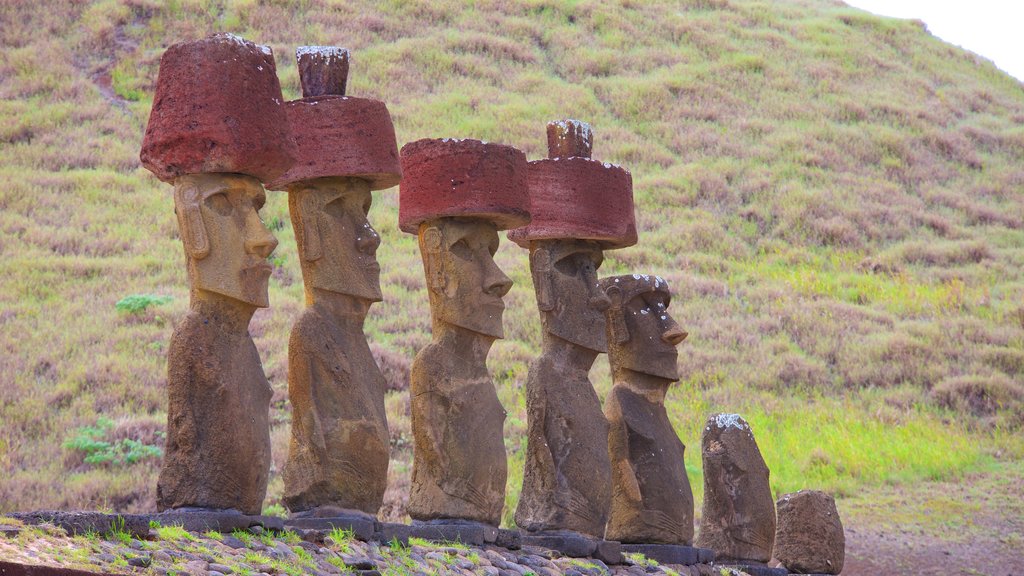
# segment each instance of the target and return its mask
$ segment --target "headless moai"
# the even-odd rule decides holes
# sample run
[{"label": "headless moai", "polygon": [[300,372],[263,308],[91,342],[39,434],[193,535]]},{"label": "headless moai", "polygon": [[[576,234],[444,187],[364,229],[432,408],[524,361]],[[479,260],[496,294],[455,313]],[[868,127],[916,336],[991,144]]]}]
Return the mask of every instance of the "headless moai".
[{"label": "headless moai", "polygon": [[165,456],[157,487],[157,510],[180,509],[231,510],[259,515],[266,490],[270,463],[269,408],[272,392],[247,327],[255,309],[268,306],[268,281],[272,269],[267,260],[278,242],[258,217],[266,196],[261,183],[281,175],[292,164],[292,148],[271,50],[231,35],[218,35],[203,40],[172,45],[162,56],[153,107],[140,154],[143,165],[164,181],[174,184],[175,209],[185,253],[190,285],[190,311],[175,329],[168,350],[168,423]]},{"label": "headless moai", "polygon": [[678,379],[676,346],[688,336],[668,313],[671,293],[667,282],[659,277],[634,274],[601,279],[600,284],[611,303],[606,313],[609,359],[614,383],[605,404],[605,414],[610,424],[609,447],[612,468],[613,488],[611,516],[606,531],[606,539],[632,543],[689,545],[693,538],[693,499],[684,464],[684,446],[670,423],[664,404],[665,395],[671,383]]},{"label": "headless moai", "polygon": [[300,47],[296,54],[305,98],[285,104],[296,147],[296,162],[290,170],[267,187],[287,190],[305,288],[307,306],[294,324],[289,341],[289,399],[292,406],[291,442],[284,470],[284,502],[294,516],[336,517],[345,513],[371,517],[378,512],[386,487],[390,450],[385,405],[385,382],[363,334],[363,324],[371,305],[382,300],[376,251],[381,240],[367,218],[373,191],[396,186],[401,176],[394,130],[384,102],[345,96],[349,51],[333,47]]},{"label": "headless moai", "polygon": [[777,528],[772,556],[793,573],[812,574],[840,574],[844,566],[845,554],[845,538],[843,526],[833,497],[821,491],[803,490],[795,493],[785,494],[776,502],[777,516]]},{"label": "headless moai", "polygon": [[492,259],[499,242],[497,232],[529,223],[529,203],[526,191],[527,162],[522,152],[512,147],[471,140],[419,140],[406,145],[401,152],[403,178],[400,188],[400,227],[405,232],[418,234],[430,301],[432,321],[432,342],[419,352],[411,368],[411,404],[414,439],[414,467],[408,512],[414,520],[473,521],[495,526],[500,522],[507,474],[507,464],[502,431],[505,415],[484,362],[494,340],[503,337],[502,316],[504,308],[502,298],[513,284]]},{"label": "headless moai", "polygon": [[529,181],[532,220],[528,226],[510,231],[508,237],[530,250],[530,266],[543,328],[542,355],[531,363],[527,383],[528,442],[523,484],[515,519],[517,525],[530,533],[567,530],[602,539],[611,506],[611,467],[608,454],[608,426],[598,397],[587,375],[598,354],[608,351],[604,331],[604,312],[610,302],[598,286],[597,271],[603,260],[603,250],[632,246],[637,240],[633,209],[631,176],[625,169],[591,160],[592,132],[588,124],[571,119],[547,124],[549,159],[529,162]]},{"label": "headless moai", "polygon": [[776,515],[769,482],[769,471],[761,455],[748,423],[737,414],[716,414],[707,419],[702,436],[702,448],[704,479],[704,499],[698,544],[714,550],[719,560],[767,562],[771,557],[776,527]]}]

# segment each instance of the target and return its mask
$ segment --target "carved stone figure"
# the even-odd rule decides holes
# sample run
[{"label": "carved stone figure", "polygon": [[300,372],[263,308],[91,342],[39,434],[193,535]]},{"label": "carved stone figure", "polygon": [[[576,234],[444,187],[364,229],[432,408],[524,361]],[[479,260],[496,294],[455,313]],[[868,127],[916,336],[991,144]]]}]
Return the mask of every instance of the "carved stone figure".
[{"label": "carved stone figure", "polygon": [[776,526],[776,515],[769,482],[769,471],[761,455],[748,423],[737,414],[715,414],[706,422],[702,436],[702,450],[704,474],[704,499],[699,540],[700,545],[714,550],[719,560],[767,562],[771,558]]},{"label": "carved stone figure", "polygon": [[845,556],[845,537],[842,523],[833,497],[821,491],[802,490],[795,493],[783,495],[777,502],[777,529],[775,537],[773,556],[792,572],[808,574],[840,574],[843,568]]},{"label": "carved stone figure", "polygon": [[531,364],[527,381],[528,441],[523,486],[515,516],[516,524],[529,533],[569,530],[599,539],[603,538],[611,504],[611,467],[608,455],[608,425],[588,374],[597,354],[607,351],[604,330],[604,313],[610,302],[599,288],[596,273],[603,260],[603,250],[626,247],[636,242],[630,173],[620,168],[589,159],[593,134],[588,124],[572,120],[548,123],[549,159],[530,162],[529,187],[532,220],[528,226],[510,231],[508,237],[530,250],[531,271],[544,332],[541,356]]},{"label": "carved stone figure", "polygon": [[503,337],[502,316],[504,305],[502,299],[513,284],[492,259],[499,242],[497,231],[529,223],[529,202],[526,191],[527,162],[522,152],[512,147],[471,140],[419,140],[402,147],[401,159],[404,176],[400,187],[400,227],[404,232],[417,233],[425,271],[432,315],[432,342],[419,352],[411,369],[412,423],[414,438],[414,466],[408,514],[415,520],[466,520],[497,526],[500,521],[508,467],[502,433],[505,412],[498,399],[485,363],[492,341]]},{"label": "carved stone figure", "polygon": [[384,398],[386,385],[363,334],[363,323],[371,305],[382,300],[376,251],[381,240],[367,218],[373,191],[397,185],[401,175],[393,126],[384,102],[344,96],[349,51],[332,47],[299,47],[297,55],[305,98],[285,104],[296,147],[296,163],[286,174],[267,187],[287,190],[304,280],[307,305],[293,327],[289,343],[289,397],[292,407],[291,443],[284,473],[284,501],[294,515],[336,518],[343,515],[369,516],[377,513],[385,492],[390,451]]},{"label": "carved stone figure", "polygon": [[268,280],[272,269],[267,260],[278,243],[257,214],[266,199],[261,182],[278,177],[292,162],[286,117],[280,105],[281,94],[271,50],[231,35],[218,35],[203,40],[172,45],[162,56],[152,112],[140,155],[144,166],[174,186],[174,201],[191,287],[190,311],[174,331],[168,351],[168,426],[164,461],[157,485],[158,510],[192,508],[260,514],[270,465],[269,406],[272,393],[247,327],[256,308],[268,306]]},{"label": "carved stone figure", "polygon": [[667,282],[659,277],[637,274],[603,278],[600,283],[611,304],[605,313],[610,362],[614,385],[606,400],[605,413],[610,425],[609,444],[613,484],[612,508],[605,538],[622,542],[689,545],[693,538],[693,499],[684,464],[684,446],[670,423],[664,404],[665,395],[671,383],[678,379],[676,346],[688,336],[667,311],[672,296]]}]

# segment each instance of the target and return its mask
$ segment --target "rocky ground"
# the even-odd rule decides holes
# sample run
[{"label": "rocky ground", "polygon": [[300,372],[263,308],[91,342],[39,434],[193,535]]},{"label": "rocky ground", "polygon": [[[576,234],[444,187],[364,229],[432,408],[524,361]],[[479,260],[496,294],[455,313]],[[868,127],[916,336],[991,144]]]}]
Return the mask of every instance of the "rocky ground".
[{"label": "rocky ground", "polygon": [[4,519],[0,541],[0,560],[25,564],[57,566],[106,573],[221,575],[322,574],[356,574],[371,576],[435,574],[469,576],[580,576],[661,574],[702,576],[723,574],[722,569],[711,565],[685,566],[663,566],[640,555],[628,556],[625,565],[608,566],[598,560],[560,557],[557,552],[531,547],[515,550],[493,547],[470,547],[455,543],[437,543],[411,538],[407,546],[361,542],[340,529],[326,534],[313,531],[266,531],[258,527],[249,531],[190,533],[178,527],[152,526],[147,539],[136,539],[126,532],[69,536],[63,529],[51,525],[27,526]]}]

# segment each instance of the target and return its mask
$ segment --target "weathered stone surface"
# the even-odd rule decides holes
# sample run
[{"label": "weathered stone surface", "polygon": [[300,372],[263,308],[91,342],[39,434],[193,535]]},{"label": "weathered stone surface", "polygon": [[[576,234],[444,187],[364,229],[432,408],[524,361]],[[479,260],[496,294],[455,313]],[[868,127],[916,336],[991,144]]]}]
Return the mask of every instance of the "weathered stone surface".
[{"label": "weathered stone surface", "polygon": [[187,507],[235,511],[259,515],[266,490],[270,461],[269,408],[272,392],[247,326],[256,308],[268,306],[267,285],[271,270],[267,259],[278,243],[257,214],[264,201],[263,187],[252,176],[204,174],[180,177],[175,181],[175,206],[185,250],[191,288],[190,311],[175,329],[168,350],[168,423],[164,462],[157,485],[157,510]]},{"label": "weathered stone surface", "polygon": [[465,139],[419,139],[402,147],[400,155],[403,176],[400,187],[399,226],[406,233],[416,233],[423,222],[433,219],[447,217],[478,218],[491,222],[499,231],[526,225],[530,219],[530,208],[527,190],[527,162],[523,152],[510,146]]},{"label": "weathered stone surface", "polygon": [[377,100],[347,96],[322,96],[287,102],[284,106],[295,145],[295,161],[286,173],[266,186],[273,190],[284,189],[296,182],[322,177],[339,176],[355,177],[368,181],[372,190],[388,188],[397,185],[402,176],[393,124],[385,103]]},{"label": "weathered stone surface", "polygon": [[638,553],[661,564],[686,565],[692,565],[713,560],[713,552],[709,560],[702,558],[701,549],[689,546],[665,544],[622,544],[622,553]]},{"label": "weathered stone surface", "polygon": [[85,534],[90,533],[107,534],[115,530],[126,532],[138,538],[143,538],[147,536],[149,531],[148,516],[140,514],[107,514],[96,512],[55,511],[35,511],[24,513],[13,513],[6,515],[27,524],[36,525],[43,523],[49,523],[64,529],[69,534]]},{"label": "weathered stone surface", "polygon": [[346,92],[350,58],[350,53],[348,49],[331,46],[299,46],[296,51],[296,57],[302,90],[304,98],[310,98],[329,95],[345,96]]},{"label": "weathered stone surface", "polygon": [[409,545],[408,539],[411,535],[411,527],[405,524],[389,523],[378,523],[378,525],[372,539],[386,545],[396,541],[400,545],[405,546]]},{"label": "weathered stone surface", "polygon": [[659,277],[635,274],[602,279],[599,284],[611,302],[605,313],[610,363],[614,385],[606,400],[604,412],[610,424],[609,443],[613,484],[612,508],[605,538],[628,543],[691,544],[693,536],[693,499],[684,464],[684,447],[668,420],[664,399],[669,386],[678,379],[676,346],[687,336],[668,312],[671,294],[668,284]]},{"label": "weathered stone surface", "polygon": [[783,495],[776,503],[777,521],[773,556],[793,573],[839,574],[842,570],[845,557],[845,534],[833,496],[820,491],[803,490],[795,493]]},{"label": "weathered stone surface", "polygon": [[414,440],[414,465],[408,511],[413,520],[458,519],[472,520],[496,526],[500,522],[507,474],[507,464],[502,432],[505,415],[486,367],[486,357],[494,340],[502,337],[503,297],[513,285],[492,259],[499,243],[495,224],[481,219],[465,220],[442,218],[422,223],[419,230],[419,244],[426,274],[433,323],[432,342],[418,353],[411,370],[411,405]]},{"label": "weathered stone surface", "polygon": [[266,182],[276,178],[286,171],[293,161],[292,148],[282,95],[271,50],[229,34],[220,34],[200,40],[175,44],[166,50],[161,58],[153,104],[140,155],[141,163],[162,180],[168,182],[187,174],[222,172],[246,174]]},{"label": "weathered stone surface", "polygon": [[525,546],[533,546],[556,550],[567,556],[574,557],[589,557],[597,550],[598,539],[575,532],[565,530],[561,531],[554,531],[530,533],[522,533],[521,544]]},{"label": "weathered stone surface", "polygon": [[5,576],[107,576],[115,573],[104,572],[88,571],[73,569],[62,566],[55,566],[29,565],[6,561],[0,561],[0,575]]},{"label": "weathered stone surface", "polygon": [[547,123],[546,131],[549,158],[568,158],[572,157],[591,158],[592,154],[593,140],[592,128],[588,123],[572,119],[566,119]]},{"label": "weathered stone surface", "polygon": [[289,396],[293,412],[289,457],[284,468],[285,504],[294,512],[324,506],[357,510],[373,515],[378,511],[385,493],[390,446],[384,401],[385,383],[364,336],[363,323],[371,304],[380,300],[379,267],[375,254],[381,240],[366,218],[372,196],[366,182],[355,178],[325,178],[300,182],[289,187],[289,206],[297,241],[308,306],[294,325],[289,342]]},{"label": "weathered stone surface", "polygon": [[775,510],[769,483],[769,471],[761,455],[748,423],[736,414],[715,414],[706,422],[702,436],[702,451],[704,475],[704,500],[698,546],[713,549],[719,560],[748,560],[765,563],[771,558],[776,525]]},{"label": "weathered stone surface", "polygon": [[182,526],[185,530],[196,533],[206,532],[211,530],[227,533],[237,530],[251,530],[257,527],[272,530],[282,530],[284,526],[283,520],[277,517],[243,514],[237,511],[223,510],[211,510],[188,508],[181,508],[148,515],[148,520],[153,520],[164,526]]},{"label": "weathered stone surface", "polygon": [[365,541],[372,539],[376,531],[377,523],[374,517],[368,514],[351,511],[346,511],[333,508],[329,506],[322,506],[312,511],[296,514],[284,521],[285,526],[302,529],[310,529],[322,531],[329,531],[337,528],[351,531],[355,538]]},{"label": "weathered stone surface", "polygon": [[409,532],[410,536],[438,542],[458,542],[468,545],[481,546],[487,543],[494,543],[498,537],[498,530],[495,526],[475,521],[451,520],[414,521]]},{"label": "weathered stone surface", "polygon": [[785,568],[771,567],[765,564],[748,562],[738,563],[731,563],[727,562],[719,565],[725,567],[740,571],[750,576],[787,576],[790,572]]}]

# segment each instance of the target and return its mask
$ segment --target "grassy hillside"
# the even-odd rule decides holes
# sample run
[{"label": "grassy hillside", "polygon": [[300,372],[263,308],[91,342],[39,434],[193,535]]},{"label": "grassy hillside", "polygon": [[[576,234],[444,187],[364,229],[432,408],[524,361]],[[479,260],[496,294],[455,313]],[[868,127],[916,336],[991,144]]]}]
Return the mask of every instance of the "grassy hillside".
[{"label": "grassy hillside", "polygon": [[[878,18],[831,1],[674,0],[643,2],[532,0],[480,2],[312,1],[303,2],[106,0],[88,3],[53,1],[0,3],[0,369],[0,510],[50,507],[152,509],[158,462],[139,446],[161,445],[165,414],[165,345],[187,306],[187,291],[170,190],[139,166],[137,158],[161,53],[171,43],[225,30],[273,47],[287,98],[299,95],[293,51],[300,44],[342,45],[354,51],[349,93],[387,100],[401,143],[423,137],[473,137],[516,145],[534,159],[545,154],[544,122],[568,116],[587,120],[595,127],[595,157],[627,166],[633,173],[640,244],[608,255],[600,274],[638,272],[662,274],[674,287],[673,313],[691,334],[679,354],[683,380],[670,394],[669,409],[689,452],[688,467],[700,498],[699,431],[711,411],[741,411],[753,425],[779,492],[817,486],[845,496],[873,486],[958,476],[1000,460],[1024,456],[1024,87],[983,60],[931,37],[920,23]],[[367,329],[389,373],[400,375],[429,336],[428,306],[415,241],[397,230],[397,188],[376,194],[371,220],[380,232],[385,301],[373,308]],[[272,193],[263,215],[279,239],[269,309],[256,314],[251,329],[274,389],[274,476],[267,505],[278,503],[290,416],[286,393],[288,329],[303,305],[301,279],[284,194]],[[539,324],[524,250],[505,242],[497,258],[517,284],[507,298],[506,339],[495,346],[489,362],[506,409],[511,473],[506,521],[517,501],[524,448],[526,364],[539,352]],[[386,515],[400,519],[412,461],[406,394],[393,392],[387,399],[395,451]],[[114,305],[132,294],[169,295],[173,300],[132,313]],[[591,374],[602,398],[610,384],[603,358]]]}]

